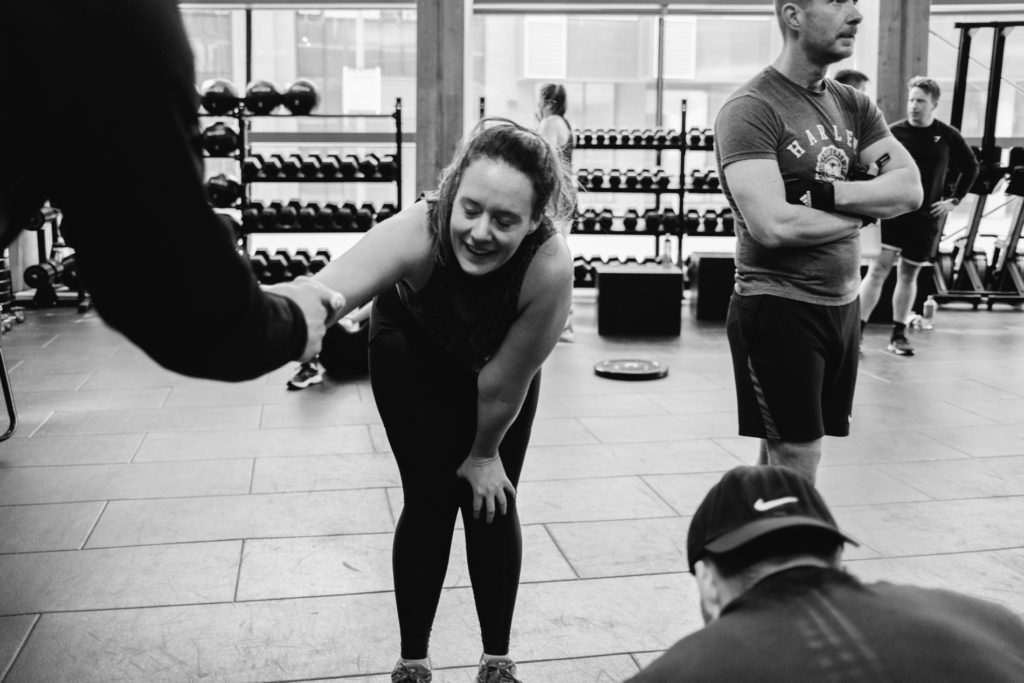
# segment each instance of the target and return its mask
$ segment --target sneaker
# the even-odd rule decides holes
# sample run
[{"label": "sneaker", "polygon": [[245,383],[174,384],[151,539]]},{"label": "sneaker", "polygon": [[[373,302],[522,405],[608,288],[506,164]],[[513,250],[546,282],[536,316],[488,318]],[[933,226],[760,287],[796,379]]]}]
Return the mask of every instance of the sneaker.
[{"label": "sneaker", "polygon": [[323,372],[321,366],[316,362],[308,362],[301,365],[298,371],[287,383],[288,390],[300,390],[323,381]]},{"label": "sneaker", "polygon": [[914,355],[914,350],[908,341],[905,336],[898,336],[892,338],[887,346],[887,350],[897,355],[906,356],[910,356]]},{"label": "sneaker", "polygon": [[416,665],[407,665],[399,660],[391,674],[391,679],[392,683],[431,683],[432,679],[432,674],[430,670]]},{"label": "sneaker", "polygon": [[476,680],[476,683],[523,683],[520,679],[516,677],[516,664],[510,660],[497,660],[490,662],[481,662]]}]

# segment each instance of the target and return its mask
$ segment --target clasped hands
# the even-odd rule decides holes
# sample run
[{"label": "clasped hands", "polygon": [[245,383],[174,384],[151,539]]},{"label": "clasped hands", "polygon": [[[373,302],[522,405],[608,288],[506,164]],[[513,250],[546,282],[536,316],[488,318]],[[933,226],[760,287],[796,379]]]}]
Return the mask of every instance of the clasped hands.
[{"label": "clasped hands", "polygon": [[307,328],[307,341],[302,355],[298,360],[305,362],[310,360],[319,353],[324,335],[328,327],[338,321],[346,302],[343,295],[306,276],[300,276],[289,282],[263,286],[264,291],[280,295],[292,300],[299,306],[303,313]]}]

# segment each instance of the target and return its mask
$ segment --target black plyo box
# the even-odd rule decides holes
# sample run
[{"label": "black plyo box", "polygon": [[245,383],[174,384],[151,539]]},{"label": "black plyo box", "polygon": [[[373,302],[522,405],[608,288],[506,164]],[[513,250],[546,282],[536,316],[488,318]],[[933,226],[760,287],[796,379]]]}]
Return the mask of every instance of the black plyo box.
[{"label": "black plyo box", "polygon": [[599,335],[650,336],[679,336],[681,328],[681,309],[683,278],[681,270],[676,266],[667,267],[659,265],[644,266],[608,265],[599,264],[595,266],[597,296],[597,325]]}]

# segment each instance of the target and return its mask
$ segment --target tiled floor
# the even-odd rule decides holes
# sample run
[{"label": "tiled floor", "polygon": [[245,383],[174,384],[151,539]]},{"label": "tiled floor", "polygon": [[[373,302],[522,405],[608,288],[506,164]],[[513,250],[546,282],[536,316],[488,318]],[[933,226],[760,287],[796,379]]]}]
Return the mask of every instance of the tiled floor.
[{"label": "tiled floor", "polygon": [[[401,502],[399,480],[366,382],[328,383],[298,393],[284,390],[294,365],[256,381],[230,385],[187,379],[162,370],[91,315],[62,310],[35,311],[2,340],[22,420],[15,438],[0,445],[0,677],[5,681],[385,681],[398,652],[390,566],[391,535]],[[678,339],[607,339],[595,334],[593,299],[584,293],[577,300],[577,342],[557,347],[545,368],[541,405],[519,493],[526,556],[512,644],[524,678],[535,683],[621,681],[699,623],[695,587],[683,569],[686,528],[693,508],[723,470],[753,460],[756,444],[736,436],[730,362],[722,324],[696,322],[684,308],[684,331]],[[842,525],[863,543],[847,552],[848,567],[857,575],[949,587],[994,600],[1024,614],[1024,313],[1007,309],[976,311],[941,309],[936,330],[913,336],[920,355],[908,360],[884,353],[885,328],[868,329],[851,438],[828,441],[819,483]],[[430,652],[439,683],[470,682],[480,643],[459,533]],[[599,359],[630,356],[657,359],[672,367],[666,380],[622,384],[594,376],[591,367]]]}]

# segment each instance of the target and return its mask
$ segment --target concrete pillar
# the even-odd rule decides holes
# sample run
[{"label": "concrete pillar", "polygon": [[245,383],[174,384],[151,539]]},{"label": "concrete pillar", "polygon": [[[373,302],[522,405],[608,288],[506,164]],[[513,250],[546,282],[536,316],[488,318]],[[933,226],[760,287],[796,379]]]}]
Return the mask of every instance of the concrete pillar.
[{"label": "concrete pillar", "polygon": [[889,123],[906,117],[907,80],[916,75],[927,75],[930,8],[930,0],[884,0],[878,4],[879,14],[878,58],[876,83],[877,87],[877,103]]}]

